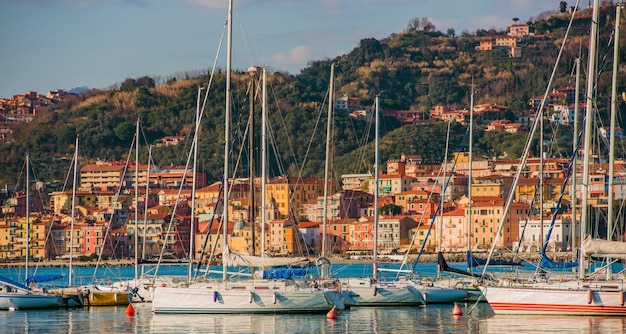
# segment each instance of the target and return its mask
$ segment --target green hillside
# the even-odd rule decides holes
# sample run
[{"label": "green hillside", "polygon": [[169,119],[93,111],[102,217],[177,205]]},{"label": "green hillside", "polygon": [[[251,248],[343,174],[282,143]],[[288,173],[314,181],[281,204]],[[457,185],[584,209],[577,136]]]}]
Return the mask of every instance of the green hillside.
[{"label": "green hillside", "polygon": [[[544,93],[569,19],[569,13],[544,14],[544,19],[530,22],[536,36],[521,39],[522,57],[512,58],[502,51],[481,52],[474,49],[483,37],[506,33],[480,29],[474,33],[465,32],[458,36],[452,31],[440,32],[430,25],[409,27],[384,39],[363,38],[350,53],[331,59],[313,61],[297,75],[278,72],[269,74],[269,105],[272,134],[270,174],[320,176],[324,173],[327,99],[331,62],[336,64],[335,97],[345,95],[361,98],[361,105],[372,105],[375,96],[380,95],[382,109],[411,109],[427,112],[437,104],[469,109],[469,95],[472,79],[475,83],[476,103],[497,103],[509,106],[514,114],[527,111],[530,98]],[[146,144],[156,144],[162,136],[173,135],[189,136],[193,133],[198,87],[208,82],[208,75],[170,79],[160,83],[148,77],[124,80],[116,89],[86,93],[60,102],[53,113],[17,128],[13,135],[14,141],[0,144],[0,183],[16,183],[26,153],[31,153],[40,180],[64,180],[69,167],[69,160],[50,159],[54,156],[73,154],[76,135],[80,136],[81,163],[104,159],[127,160],[138,118],[141,123],[141,161],[146,164],[148,155]],[[364,120],[351,119],[347,114],[336,113],[333,123],[333,175],[371,171],[374,158],[372,124]],[[397,121],[386,117],[382,125],[381,162],[405,154],[422,154],[426,161],[437,162],[443,159],[447,125],[439,124],[399,126]],[[200,139],[199,170],[206,172],[209,182],[219,180],[223,172],[225,74],[217,73],[209,90]],[[573,86],[572,67],[578,54],[587,55],[590,10],[584,10],[576,21],[557,70],[556,87]],[[612,49],[609,36],[613,28],[614,7],[604,6],[601,20],[600,67],[597,102],[601,117],[606,118],[610,92]],[[249,107],[246,92],[250,76],[239,71],[233,75],[233,152],[231,165],[235,165],[243,142]],[[479,123],[475,133],[477,152],[490,156],[505,154],[513,157],[520,153],[525,134],[484,134]],[[181,165],[186,162],[191,139],[180,145],[153,147],[153,158],[158,166]],[[572,130],[547,128],[547,135],[558,130],[556,155],[568,155]],[[451,129],[450,151],[457,151],[467,129],[455,123]],[[243,152],[239,170],[247,170],[248,155]],[[260,113],[256,114],[255,132],[260,135]],[[618,91],[626,91],[624,80],[621,75]]]}]

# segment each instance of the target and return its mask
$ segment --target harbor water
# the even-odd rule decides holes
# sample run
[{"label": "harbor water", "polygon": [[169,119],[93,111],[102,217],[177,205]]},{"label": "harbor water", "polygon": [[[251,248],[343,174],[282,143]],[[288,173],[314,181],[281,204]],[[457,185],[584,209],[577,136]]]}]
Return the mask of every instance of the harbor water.
[{"label": "harbor water", "polygon": [[[0,311],[1,333],[297,333],[409,333],[414,332],[439,333],[626,333],[626,318],[582,316],[571,317],[563,316],[495,316],[487,303],[471,304],[464,303],[460,305],[464,315],[453,315],[453,305],[431,305],[415,307],[354,307],[341,313],[336,320],[328,320],[324,314],[292,314],[188,315],[153,314],[149,307],[136,307],[134,316],[127,316],[125,307],[89,307],[77,309]],[[96,273],[93,267],[74,267],[74,275],[85,284],[90,281],[99,282],[132,278],[134,274],[134,267],[100,267]],[[362,263],[348,264],[333,264],[333,270],[337,276],[369,276],[372,265]],[[187,265],[161,267],[158,272],[162,275],[187,275]],[[24,268],[1,268],[0,275],[17,280],[23,280]],[[436,270],[435,264],[420,263],[416,269],[425,276],[434,277]],[[50,267],[37,269],[37,274],[67,274],[68,267]],[[398,264],[386,264],[390,268],[397,268]]]}]

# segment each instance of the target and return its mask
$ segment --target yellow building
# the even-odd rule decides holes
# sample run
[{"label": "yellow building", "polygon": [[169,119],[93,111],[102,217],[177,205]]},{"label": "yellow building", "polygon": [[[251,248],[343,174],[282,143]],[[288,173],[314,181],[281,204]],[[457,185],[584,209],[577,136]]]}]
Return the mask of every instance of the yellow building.
[{"label": "yellow building", "polygon": [[24,259],[27,254],[27,249],[31,250],[28,252],[30,259],[41,258],[41,259],[46,258],[45,246],[47,234],[47,226],[46,222],[41,220],[37,217],[30,216],[30,236],[29,238],[28,223],[25,217],[17,219],[13,232],[16,237],[12,240],[14,241],[12,247],[16,251],[15,256]]},{"label": "yellow building", "polygon": [[10,222],[6,222],[0,226],[0,259],[6,259],[11,258],[12,249],[14,232],[14,228],[11,228]]},{"label": "yellow building", "polygon": [[[317,200],[318,196],[324,196],[324,180],[319,178],[307,177],[295,178],[297,177],[280,177],[270,181],[266,185],[266,199],[267,203],[275,202],[279,212],[283,217],[294,217],[296,213],[303,212],[304,207],[303,204],[309,202]],[[336,182],[329,182],[329,187],[328,192],[329,196],[338,191],[338,186]]]},{"label": "yellow building", "polygon": [[508,195],[511,189],[513,181],[513,177],[509,176],[499,175],[491,175],[482,177],[474,178],[471,186],[472,192],[472,196],[478,196],[495,197],[506,198]]},{"label": "yellow building", "polygon": [[520,202],[529,203],[533,201],[533,199],[539,200],[539,191],[538,187],[539,183],[539,178],[534,178],[520,177],[520,178],[515,189],[515,199],[513,200]]}]

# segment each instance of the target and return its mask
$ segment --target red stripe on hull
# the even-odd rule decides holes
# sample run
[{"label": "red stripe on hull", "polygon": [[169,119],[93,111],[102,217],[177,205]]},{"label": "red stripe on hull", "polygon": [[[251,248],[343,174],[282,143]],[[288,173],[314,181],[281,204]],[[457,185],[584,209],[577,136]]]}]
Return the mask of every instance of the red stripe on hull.
[{"label": "red stripe on hull", "polygon": [[489,304],[496,314],[539,314],[562,315],[591,315],[608,316],[612,315],[621,316],[626,316],[626,306],[609,306],[587,305],[555,304],[542,304],[506,303],[490,302]]}]

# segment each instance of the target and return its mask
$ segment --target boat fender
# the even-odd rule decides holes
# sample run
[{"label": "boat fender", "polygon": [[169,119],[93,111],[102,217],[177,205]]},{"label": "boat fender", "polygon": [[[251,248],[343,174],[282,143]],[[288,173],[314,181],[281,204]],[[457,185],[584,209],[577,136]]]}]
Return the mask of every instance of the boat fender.
[{"label": "boat fender", "polygon": [[427,295],[429,295],[425,292],[424,291],[423,296],[424,302],[427,302]]},{"label": "boat fender", "polygon": [[213,302],[216,302],[218,299],[218,293],[219,292],[215,291],[213,293]]},{"label": "boat fender", "polygon": [[375,286],[373,291],[373,295],[376,296],[377,294],[377,287]]},{"label": "boat fender", "polygon": [[593,291],[590,289],[588,289],[587,294],[587,300],[588,304],[591,304],[592,303],[594,298],[593,297]]},{"label": "boat fender", "polygon": [[253,294],[251,291],[249,294],[249,303],[252,303],[253,301]]},{"label": "boat fender", "polygon": [[273,304],[276,304],[277,301],[277,297],[275,291],[273,294],[273,300],[272,298]]},{"label": "boat fender", "polygon": [[625,302],[625,297],[626,291],[621,291],[620,294],[620,306],[624,306]]}]

